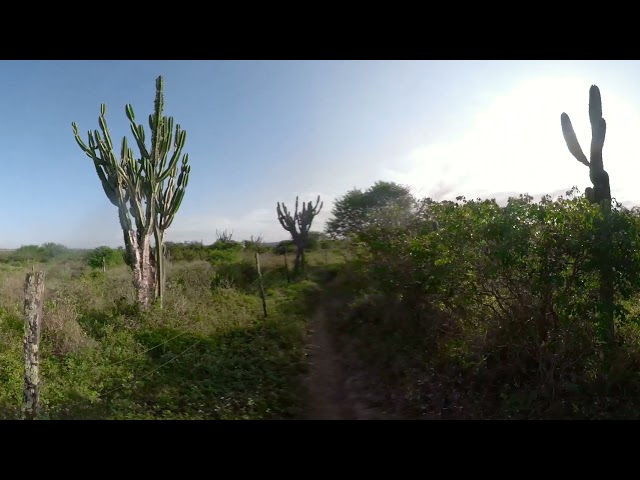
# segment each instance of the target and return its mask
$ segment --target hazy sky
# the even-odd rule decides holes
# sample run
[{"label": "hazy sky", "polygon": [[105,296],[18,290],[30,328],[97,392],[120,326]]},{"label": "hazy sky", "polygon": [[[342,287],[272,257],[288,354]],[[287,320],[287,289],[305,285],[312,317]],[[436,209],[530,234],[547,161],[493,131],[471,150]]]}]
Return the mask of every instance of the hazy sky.
[{"label": "hazy sky", "polygon": [[76,121],[82,134],[97,128],[100,103],[107,103],[107,117],[114,142],[119,145],[123,135],[131,136],[123,107],[131,102],[137,118],[146,120],[152,110],[156,76],[164,75],[166,112],[187,130],[185,152],[189,152],[192,174],[182,206],[168,233],[168,240],[214,242],[216,230],[233,230],[235,240],[261,234],[269,242],[288,237],[275,218],[276,201],[292,206],[297,195],[308,201],[320,194],[326,205],[312,228],[320,231],[330,213],[332,200],[353,187],[366,188],[377,180],[391,180],[410,185],[418,195],[438,198],[502,196],[509,193],[544,194],[589,186],[588,169],[570,156],[561,134],[560,113],[569,113],[585,154],[589,151],[588,91],[591,83],[600,86],[608,129],[603,158],[611,179],[613,197],[628,203],[640,203],[640,112],[639,61],[2,61],[0,68],[0,153],[4,158],[4,179],[0,193],[0,248],[52,241],[79,248],[123,243],[116,210],[105,197],[92,164],[75,143],[70,122]]}]

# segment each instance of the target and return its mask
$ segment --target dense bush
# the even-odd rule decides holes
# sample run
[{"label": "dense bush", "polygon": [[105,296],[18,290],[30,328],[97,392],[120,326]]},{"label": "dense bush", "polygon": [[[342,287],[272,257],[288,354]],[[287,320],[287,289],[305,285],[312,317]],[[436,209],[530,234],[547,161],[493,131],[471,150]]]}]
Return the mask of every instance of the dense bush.
[{"label": "dense bush", "polygon": [[207,260],[209,257],[211,249],[200,242],[186,242],[182,243],[170,242],[165,242],[165,247],[167,251],[168,258],[172,261],[184,261]]},{"label": "dense bush", "polygon": [[205,245],[201,242],[186,242],[182,243],[168,242],[165,243],[169,260],[174,262],[181,261],[196,261],[201,260],[210,261],[214,263],[229,262],[237,261],[239,258],[239,254],[243,249],[243,244],[235,241],[223,238],[217,240],[211,245]]},{"label": "dense bush", "polygon": [[113,249],[106,246],[102,246],[88,252],[86,255],[86,261],[89,266],[93,268],[101,268],[111,266],[119,265],[124,263],[123,250]]},{"label": "dense bush", "polygon": [[273,248],[273,253],[277,255],[283,255],[286,253],[290,253],[295,252],[295,246],[292,240],[283,240],[285,241],[281,241],[274,247]]},{"label": "dense bush", "polygon": [[[560,416],[580,412],[585,415],[595,415],[593,401],[616,388],[640,392],[640,384],[633,375],[613,375],[631,361],[628,352],[638,348],[635,331],[638,318],[632,301],[640,289],[640,218],[636,212],[615,204],[610,215],[604,216],[601,210],[573,191],[555,200],[546,197],[536,204],[531,197],[511,198],[503,208],[492,200],[468,201],[460,196],[456,202],[423,201],[415,216],[400,227],[385,222],[373,223],[360,233],[360,272],[373,282],[362,292],[360,306],[353,305],[351,323],[342,325],[359,338],[369,339],[360,345],[371,366],[390,371],[384,362],[395,362],[395,368],[404,374],[397,376],[416,410],[435,410],[461,416]],[[612,232],[613,244],[609,254],[614,270],[617,344],[607,346],[598,294],[599,280],[598,252],[602,249],[604,228]],[[446,393],[439,404],[433,402],[433,389]]]}]

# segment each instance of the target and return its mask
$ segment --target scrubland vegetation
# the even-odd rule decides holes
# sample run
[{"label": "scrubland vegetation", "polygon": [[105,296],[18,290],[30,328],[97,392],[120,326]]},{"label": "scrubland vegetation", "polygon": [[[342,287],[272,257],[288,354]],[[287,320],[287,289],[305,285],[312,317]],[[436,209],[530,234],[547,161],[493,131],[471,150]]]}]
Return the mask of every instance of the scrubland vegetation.
[{"label": "scrubland vegetation", "polygon": [[[288,285],[283,269],[283,257],[266,251],[261,257],[269,316],[264,319],[257,289],[253,252],[236,247],[223,250],[207,248],[209,260],[174,261],[168,266],[167,293],[163,307],[141,312],[136,304],[130,269],[122,262],[122,253],[105,247],[87,252],[67,250],[58,245],[58,255],[38,257],[35,268],[45,271],[45,299],[41,346],[41,418],[60,419],[282,419],[299,417],[306,401],[302,380],[306,370],[305,343],[306,319],[323,274],[342,261],[337,252],[310,251],[308,278],[300,278]],[[24,368],[22,349],[24,327],[23,290],[25,272],[32,268],[32,256],[23,261],[26,253],[41,252],[47,248],[25,247],[0,257],[0,418],[19,418]],[[98,254],[106,252],[114,259],[103,274],[101,261],[92,267]],[[233,253],[232,260],[222,263],[216,253],[222,251]],[[175,250],[200,251],[188,244],[180,244]]]},{"label": "scrubland vegetation", "polygon": [[[326,396],[342,408],[324,409],[338,418],[462,419],[635,418],[640,410],[640,210],[625,208],[613,199],[601,156],[606,130],[598,87],[591,88],[589,110],[593,137],[589,160],[583,153],[566,114],[560,120],[570,154],[589,168],[591,184],[583,196],[576,187],[559,198],[518,196],[501,206],[491,199],[444,201],[415,197],[408,187],[381,180],[365,190],[353,189],[335,201],[324,233],[312,231],[313,221],[324,205],[321,201],[274,205],[274,216],[288,239],[269,247],[258,237],[238,242],[225,230],[212,245],[166,242],[165,236],[185,194],[190,170],[183,129],[163,114],[162,78],[157,79],[155,110],[150,117],[151,147],[146,146],[143,126],[136,123],[131,105],[126,108],[139,157],[123,141],[120,155],[115,155],[102,105],[99,126],[84,143],[74,123],[75,140],[93,163],[106,196],[118,210],[125,248],[100,247],[86,252],[51,243],[0,253],[0,418],[20,418],[23,389],[24,277],[29,270],[44,270],[46,277],[40,354],[40,419],[314,419],[314,376],[324,373],[310,368],[309,354],[317,331],[328,332],[329,347],[315,351],[315,359],[330,356],[333,394]],[[260,254],[262,286],[256,268],[256,253]],[[262,290],[268,314],[263,315]]]},{"label": "scrubland vegetation", "polygon": [[[87,251],[70,251],[59,245],[29,246],[2,255],[0,262],[0,342],[0,416],[15,419],[20,413],[23,366],[23,274],[33,266],[46,272],[46,297],[41,350],[41,418],[292,419],[308,417],[309,321],[321,309],[335,345],[345,383],[357,377],[357,395],[383,418],[633,418],[640,403],[640,213],[615,204],[607,217],[575,189],[556,199],[513,198],[505,205],[482,199],[439,202],[426,199],[396,202],[387,198],[384,207],[369,208],[366,223],[351,226],[350,240],[328,240],[322,234],[307,252],[307,269],[287,279],[283,258],[284,244],[271,247],[234,242],[168,244],[167,292],[163,306],[140,312],[123,252],[105,247]],[[612,232],[611,260],[615,275],[615,338],[610,342],[599,295],[598,256],[603,225]],[[259,248],[269,316],[264,318],[259,298],[254,253]],[[353,198],[346,195],[342,207]]]}]

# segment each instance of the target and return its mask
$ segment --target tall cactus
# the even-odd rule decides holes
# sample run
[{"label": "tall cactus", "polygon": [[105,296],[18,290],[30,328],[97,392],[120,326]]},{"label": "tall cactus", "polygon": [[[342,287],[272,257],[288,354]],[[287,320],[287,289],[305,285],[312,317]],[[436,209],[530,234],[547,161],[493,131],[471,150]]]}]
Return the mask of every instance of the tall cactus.
[{"label": "tall cactus", "polygon": [[[151,194],[154,203],[155,219],[153,230],[156,247],[154,251],[156,270],[156,294],[161,307],[164,294],[165,282],[165,274],[164,261],[166,254],[164,243],[164,234],[172,223],[183,199],[188,182],[190,171],[187,154],[181,155],[186,139],[186,133],[178,123],[173,134],[174,118],[162,116],[164,107],[163,84],[162,76],[157,78],[156,85],[156,94],[153,114],[149,116],[149,123],[152,134],[151,149],[147,155],[149,159],[147,172],[152,187]],[[132,129],[142,153],[144,148],[144,131],[142,125],[136,125],[133,111],[129,105],[127,111],[127,116],[132,125]],[[145,158],[145,152],[141,155]]]},{"label": "tall cactus", "polygon": [[296,197],[295,208],[293,217],[284,204],[277,203],[277,211],[278,219],[283,228],[290,233],[294,244],[296,245],[296,254],[294,266],[294,271],[297,272],[304,268],[304,251],[313,219],[321,211],[323,204],[320,200],[320,196],[318,195],[315,206],[309,201],[306,205],[303,201],[301,211],[298,210],[298,197]]},{"label": "tall cactus", "polygon": [[603,166],[603,159],[602,155],[606,132],[606,123],[602,115],[602,104],[600,91],[596,85],[592,85],[589,92],[589,114],[592,132],[592,137],[590,153],[590,162],[586,157],[578,141],[569,117],[566,113],[562,113],[561,118],[562,131],[570,153],[581,163],[589,167],[590,179],[593,185],[593,189],[588,187],[584,193],[591,202],[601,204],[604,200],[606,209],[610,209],[611,194],[610,190],[609,177]]},{"label": "tall cactus", "polygon": [[[106,195],[118,209],[120,223],[123,230],[126,249],[130,265],[133,271],[138,303],[141,309],[147,309],[156,296],[162,296],[164,284],[163,240],[165,231],[171,224],[183,198],[189,175],[188,154],[183,156],[179,175],[176,181],[179,159],[187,136],[178,124],[173,137],[173,118],[162,117],[163,103],[163,81],[161,76],[156,79],[156,92],[154,113],[148,117],[151,134],[151,148],[146,147],[144,126],[136,123],[132,105],[126,105],[125,110],[133,136],[140,152],[140,158],[136,159],[124,136],[119,159],[115,155],[105,116],[106,104],[101,104],[101,114],[98,121],[102,134],[97,130],[88,132],[88,146],[80,138],[77,125],[72,123],[76,141],[85,154],[92,159]],[[151,251],[150,238],[153,233],[156,243],[155,253]],[[173,153],[169,156],[173,140]]]},{"label": "tall cactus", "polygon": [[611,196],[609,174],[604,170],[602,153],[606,134],[606,123],[602,115],[602,104],[600,91],[596,85],[591,85],[589,93],[589,112],[592,134],[590,153],[590,161],[586,157],[578,141],[569,117],[566,113],[562,113],[561,118],[562,131],[569,151],[579,162],[589,167],[590,179],[594,188],[586,187],[585,195],[591,203],[600,205],[603,210],[605,219],[601,226],[594,250],[600,271],[600,289],[599,293],[603,316],[603,326],[607,334],[608,340],[612,343],[614,339],[614,274],[611,262],[611,232],[607,225],[607,221],[611,210]]}]

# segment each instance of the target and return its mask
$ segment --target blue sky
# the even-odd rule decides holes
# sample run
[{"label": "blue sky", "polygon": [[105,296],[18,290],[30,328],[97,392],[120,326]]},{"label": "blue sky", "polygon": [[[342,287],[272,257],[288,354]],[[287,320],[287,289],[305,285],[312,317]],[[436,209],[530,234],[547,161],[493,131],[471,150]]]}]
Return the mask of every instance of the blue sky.
[{"label": "blue sky", "polygon": [[155,77],[164,75],[166,112],[187,131],[186,147],[192,167],[190,183],[180,210],[167,239],[215,241],[215,230],[233,230],[235,239],[261,234],[270,242],[287,237],[274,216],[277,200],[292,206],[297,194],[308,201],[320,194],[326,204],[313,229],[321,229],[330,212],[332,200],[353,187],[366,188],[379,179],[409,184],[418,195],[440,198],[495,196],[526,192],[536,195],[589,186],[587,169],[568,154],[560,129],[560,113],[568,112],[586,152],[590,141],[587,107],[589,86],[594,83],[601,88],[608,131],[604,151],[605,168],[610,172],[613,196],[629,204],[639,203],[640,147],[634,140],[640,136],[640,62],[634,61],[3,61],[0,65],[0,153],[4,158],[4,179],[0,193],[0,249],[53,240],[74,247],[122,244],[116,209],[106,199],[89,158],[80,151],[74,140],[70,122],[76,121],[83,136],[97,127],[100,103],[107,103],[107,117],[114,141],[130,135],[123,107],[131,102],[138,119],[146,119],[152,110]]}]

